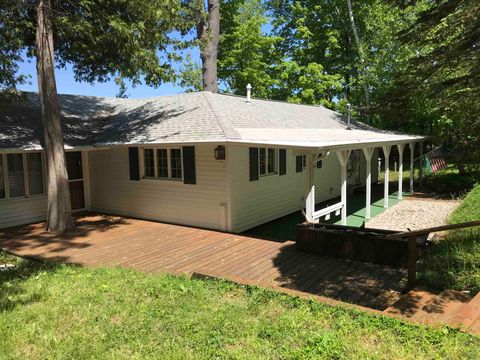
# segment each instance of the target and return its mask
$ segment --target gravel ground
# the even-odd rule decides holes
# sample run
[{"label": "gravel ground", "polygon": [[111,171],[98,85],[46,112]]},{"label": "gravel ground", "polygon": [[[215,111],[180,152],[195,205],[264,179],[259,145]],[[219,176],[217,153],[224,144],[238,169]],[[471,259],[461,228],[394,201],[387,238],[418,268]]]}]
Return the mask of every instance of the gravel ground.
[{"label": "gravel ground", "polygon": [[461,203],[457,200],[426,199],[418,198],[404,198],[406,199],[386,210],[366,223],[366,226],[370,228],[377,228],[404,231],[408,229],[413,230],[444,225],[452,211]]}]

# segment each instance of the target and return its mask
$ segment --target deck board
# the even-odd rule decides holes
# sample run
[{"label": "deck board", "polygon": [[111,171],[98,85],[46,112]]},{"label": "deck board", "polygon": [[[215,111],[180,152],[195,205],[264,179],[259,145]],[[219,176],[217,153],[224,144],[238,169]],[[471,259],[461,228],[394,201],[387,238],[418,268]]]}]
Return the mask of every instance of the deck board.
[{"label": "deck board", "polygon": [[83,214],[76,217],[77,228],[73,231],[62,235],[49,234],[45,232],[41,223],[0,230],[0,247],[16,254],[90,266],[121,266],[149,272],[178,274],[183,273],[216,273],[227,279],[242,279],[249,283],[268,284],[316,295],[327,296],[382,310],[398,298],[406,280],[406,271],[376,265],[299,252],[295,248],[295,243],[290,240],[282,243],[244,235],[232,234],[209,230],[101,214]]}]

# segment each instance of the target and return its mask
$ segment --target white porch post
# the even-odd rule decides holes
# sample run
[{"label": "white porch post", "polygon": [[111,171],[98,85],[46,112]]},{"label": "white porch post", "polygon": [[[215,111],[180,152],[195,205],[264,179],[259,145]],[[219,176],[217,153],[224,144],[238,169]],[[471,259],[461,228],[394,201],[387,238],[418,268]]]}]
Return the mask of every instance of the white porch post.
[{"label": "white porch post", "polygon": [[420,141],[419,144],[419,187],[421,188],[423,184],[423,150],[424,146],[423,142]]},{"label": "white porch post", "polygon": [[405,146],[405,144],[397,144],[397,146],[399,153],[399,166],[398,191],[398,198],[400,201],[403,197],[403,153]]},{"label": "white porch post", "polygon": [[341,201],[343,205],[341,212],[341,224],[346,226],[347,222],[347,165],[351,150],[341,150],[337,152],[337,156],[339,160],[341,167]]},{"label": "white porch post", "polygon": [[410,193],[412,193],[413,195],[414,189],[414,165],[414,154],[416,142],[413,142],[409,144],[410,152]]},{"label": "white porch post", "polygon": [[305,197],[306,201],[306,218],[308,222],[313,222],[314,218],[315,206],[315,194],[314,177],[315,173],[313,168],[314,162],[314,154],[306,154],[306,168],[307,172],[306,177],[306,193]]},{"label": "white porch post", "polygon": [[385,159],[385,165],[384,163],[385,168],[384,181],[384,208],[388,208],[389,206],[389,162],[391,147],[391,145],[385,145],[387,146],[383,146],[383,150]]},{"label": "white porch post", "polygon": [[374,150],[373,146],[372,148],[363,148],[363,150],[366,160],[366,202],[365,219],[370,219],[371,217],[371,161]]}]

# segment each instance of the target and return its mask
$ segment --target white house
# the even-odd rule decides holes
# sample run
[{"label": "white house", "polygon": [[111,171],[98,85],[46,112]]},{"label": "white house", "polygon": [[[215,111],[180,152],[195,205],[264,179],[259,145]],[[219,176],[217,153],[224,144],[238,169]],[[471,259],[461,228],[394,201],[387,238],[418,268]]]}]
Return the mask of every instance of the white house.
[{"label": "white house", "polygon": [[[72,203],[74,210],[89,210],[233,232],[240,232],[303,208],[309,221],[315,221],[334,212],[342,212],[342,219],[346,220],[347,186],[366,186],[366,204],[370,204],[370,183],[377,180],[377,166],[370,166],[382,146],[387,155],[392,146],[398,146],[401,155],[406,144],[413,147],[422,137],[382,131],[354,121],[349,125],[340,114],[320,106],[301,105],[203,92],[170,96],[142,99],[124,99],[61,95],[60,99]],[[0,228],[39,221],[45,218],[47,201],[45,193],[45,163],[42,146],[41,118],[38,95],[27,92],[24,101],[12,104],[0,112]],[[341,194],[341,202],[316,212],[313,204],[334,198]],[[388,181],[384,189],[388,195]]]}]

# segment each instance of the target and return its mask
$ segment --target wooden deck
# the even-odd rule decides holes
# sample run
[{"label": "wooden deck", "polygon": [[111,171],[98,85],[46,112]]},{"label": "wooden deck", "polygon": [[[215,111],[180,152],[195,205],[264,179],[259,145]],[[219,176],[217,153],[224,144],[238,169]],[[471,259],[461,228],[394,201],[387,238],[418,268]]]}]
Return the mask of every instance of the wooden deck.
[{"label": "wooden deck", "polygon": [[380,310],[384,310],[398,300],[406,282],[406,271],[387,267],[305,253],[296,251],[294,242],[288,241],[283,243],[246,236],[188,227],[107,215],[87,214],[76,217],[77,226],[74,231],[58,236],[44,232],[42,223],[0,230],[0,247],[16,254],[90,266],[123,266],[143,271],[175,274],[188,273],[212,274],[216,276],[248,283],[281,288],[287,288],[310,294],[324,296]]}]

